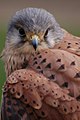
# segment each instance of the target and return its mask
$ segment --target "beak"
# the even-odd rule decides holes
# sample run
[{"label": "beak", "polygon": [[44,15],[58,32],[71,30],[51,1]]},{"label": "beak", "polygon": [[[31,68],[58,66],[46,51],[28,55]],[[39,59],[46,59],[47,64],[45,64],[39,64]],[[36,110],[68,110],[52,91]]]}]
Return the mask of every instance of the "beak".
[{"label": "beak", "polygon": [[35,36],[32,36],[32,44],[35,50],[35,52],[38,46],[38,41],[39,39],[37,35],[33,35]]}]

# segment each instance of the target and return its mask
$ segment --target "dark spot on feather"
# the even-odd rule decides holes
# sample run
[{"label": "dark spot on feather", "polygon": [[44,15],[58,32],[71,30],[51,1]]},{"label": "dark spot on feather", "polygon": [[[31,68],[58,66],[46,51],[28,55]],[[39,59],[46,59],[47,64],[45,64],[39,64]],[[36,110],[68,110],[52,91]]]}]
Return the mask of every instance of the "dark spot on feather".
[{"label": "dark spot on feather", "polygon": [[45,84],[42,84],[43,87]]},{"label": "dark spot on feather", "polygon": [[61,59],[57,59],[56,63],[57,62],[61,62]]},{"label": "dark spot on feather", "polygon": [[69,46],[71,43],[68,43]]},{"label": "dark spot on feather", "polygon": [[38,65],[37,69],[41,69],[40,65],[39,67]]},{"label": "dark spot on feather", "polygon": [[77,109],[79,109],[79,106],[77,106]]},{"label": "dark spot on feather", "polygon": [[21,85],[24,86],[24,84]]},{"label": "dark spot on feather", "polygon": [[18,91],[17,95],[20,96],[20,93]]},{"label": "dark spot on feather", "polygon": [[67,48],[71,48],[71,46],[67,46]]},{"label": "dark spot on feather", "polygon": [[63,95],[63,98],[65,98],[65,95]]},{"label": "dark spot on feather", "polygon": [[49,53],[47,51],[44,53]]},{"label": "dark spot on feather", "polygon": [[36,101],[33,100],[33,104],[36,104]]},{"label": "dark spot on feather", "polygon": [[46,94],[47,93],[50,91],[46,90]]},{"label": "dark spot on feather", "polygon": [[26,62],[27,61],[25,56],[24,58],[24,62]]},{"label": "dark spot on feather", "polygon": [[13,65],[15,65],[15,61],[13,59]]},{"label": "dark spot on feather", "polygon": [[34,85],[35,86],[36,86],[35,82]]},{"label": "dark spot on feather", "polygon": [[67,112],[67,110],[68,109],[64,108],[64,111]]},{"label": "dark spot on feather", "polygon": [[62,70],[65,69],[65,65],[63,63],[59,68],[58,70]]},{"label": "dark spot on feather", "polygon": [[68,93],[69,96],[74,97],[71,93]]},{"label": "dark spot on feather", "polygon": [[38,77],[41,78],[41,76]]},{"label": "dark spot on feather", "polygon": [[33,92],[33,89],[31,89],[31,92]]},{"label": "dark spot on feather", "polygon": [[58,47],[59,50],[61,47]]},{"label": "dark spot on feather", "polygon": [[37,62],[36,60],[33,64],[33,65],[37,64]]},{"label": "dark spot on feather", "polygon": [[35,56],[34,60],[38,59],[36,58]]},{"label": "dark spot on feather", "polygon": [[60,107],[60,105],[57,106]]},{"label": "dark spot on feather", "polygon": [[45,88],[42,89],[45,90]]},{"label": "dark spot on feather", "polygon": [[41,112],[42,116],[45,116],[45,112],[41,111],[43,112]]},{"label": "dark spot on feather", "polygon": [[15,92],[15,88],[12,88],[12,91]]},{"label": "dark spot on feather", "polygon": [[66,87],[67,89],[68,85],[68,82],[66,82],[62,84],[62,87]]},{"label": "dark spot on feather", "polygon": [[12,77],[12,80],[14,80],[14,77]]},{"label": "dark spot on feather", "polygon": [[30,87],[33,85],[29,84]]},{"label": "dark spot on feather", "polygon": [[42,58],[41,54],[39,57],[40,58]]},{"label": "dark spot on feather", "polygon": [[52,74],[52,75],[47,78],[51,79],[55,79],[55,75]]},{"label": "dark spot on feather", "polygon": [[43,70],[42,70],[39,72],[43,74]]},{"label": "dark spot on feather", "polygon": [[58,95],[56,92],[56,97]]},{"label": "dark spot on feather", "polygon": [[11,64],[11,73],[13,70],[13,68]]},{"label": "dark spot on feather", "polygon": [[37,52],[37,55],[41,54],[39,53],[41,52]]},{"label": "dark spot on feather", "polygon": [[22,98],[24,98],[24,95],[22,95]]},{"label": "dark spot on feather", "polygon": [[51,63],[47,64],[48,65],[44,68],[51,68]]},{"label": "dark spot on feather", "polygon": [[35,105],[40,106],[38,104]]},{"label": "dark spot on feather", "polygon": [[8,88],[4,88],[4,93],[7,89]]},{"label": "dark spot on feather", "polygon": [[41,62],[41,63],[45,63],[46,62],[46,58],[44,58]]},{"label": "dark spot on feather", "polygon": [[52,92],[53,93],[54,93],[53,89]]},{"label": "dark spot on feather", "polygon": [[21,77],[19,74],[19,79]]},{"label": "dark spot on feather", "polygon": [[75,65],[75,61],[71,62],[70,66],[71,65]]},{"label": "dark spot on feather", "polygon": [[80,72],[78,74],[77,72],[74,78],[80,78]]},{"label": "dark spot on feather", "polygon": [[71,110],[74,108],[70,107]]},{"label": "dark spot on feather", "polygon": [[75,43],[77,45],[80,43]]},{"label": "dark spot on feather", "polygon": [[56,102],[53,103],[56,105]]},{"label": "dark spot on feather", "polygon": [[32,74],[29,75],[32,77]]}]

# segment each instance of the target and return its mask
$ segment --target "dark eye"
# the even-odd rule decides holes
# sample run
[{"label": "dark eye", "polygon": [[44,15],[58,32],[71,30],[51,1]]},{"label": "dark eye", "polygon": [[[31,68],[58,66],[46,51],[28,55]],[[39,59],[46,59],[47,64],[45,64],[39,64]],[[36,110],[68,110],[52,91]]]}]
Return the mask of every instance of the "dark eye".
[{"label": "dark eye", "polygon": [[46,40],[49,30],[52,28],[48,28],[45,33],[44,37]]},{"label": "dark eye", "polygon": [[25,37],[26,36],[25,32],[23,28],[19,28],[19,33],[21,37]]}]

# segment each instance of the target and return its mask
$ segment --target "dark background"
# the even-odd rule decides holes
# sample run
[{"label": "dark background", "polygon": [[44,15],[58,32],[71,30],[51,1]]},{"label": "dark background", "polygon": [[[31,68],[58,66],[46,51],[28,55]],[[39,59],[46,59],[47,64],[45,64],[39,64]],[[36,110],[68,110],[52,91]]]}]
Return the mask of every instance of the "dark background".
[{"label": "dark background", "polygon": [[[9,0],[0,0],[0,54],[4,46],[5,37],[6,37],[7,26],[8,22],[11,17],[12,16],[16,13],[15,12],[21,9],[28,7],[32,7],[43,8],[47,10],[53,14],[58,22],[61,26],[62,27],[69,31],[70,32],[75,35],[80,36],[80,0],[11,0],[13,1]],[[5,75],[3,62],[0,59],[0,102],[1,100],[1,94],[2,86],[5,80]]]}]

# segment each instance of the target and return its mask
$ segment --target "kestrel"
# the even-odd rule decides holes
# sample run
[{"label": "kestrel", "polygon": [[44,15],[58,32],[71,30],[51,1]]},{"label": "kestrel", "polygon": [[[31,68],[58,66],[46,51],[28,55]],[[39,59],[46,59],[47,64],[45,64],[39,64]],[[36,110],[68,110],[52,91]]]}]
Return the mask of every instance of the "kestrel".
[{"label": "kestrel", "polygon": [[60,27],[58,23],[56,21],[53,15],[43,9],[33,8],[26,8],[15,13],[17,14],[12,17],[12,18],[9,24],[6,40],[5,45],[5,47],[2,53],[2,57],[4,61],[5,65],[6,75],[6,81],[4,85],[3,92],[2,102],[1,115],[1,120],[80,120],[80,38],[72,35]]}]

